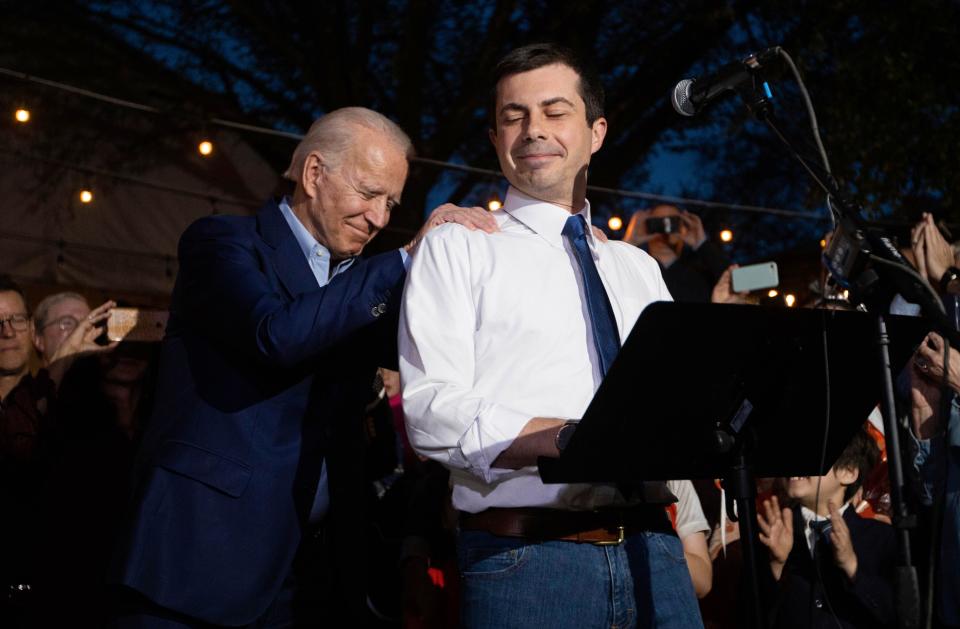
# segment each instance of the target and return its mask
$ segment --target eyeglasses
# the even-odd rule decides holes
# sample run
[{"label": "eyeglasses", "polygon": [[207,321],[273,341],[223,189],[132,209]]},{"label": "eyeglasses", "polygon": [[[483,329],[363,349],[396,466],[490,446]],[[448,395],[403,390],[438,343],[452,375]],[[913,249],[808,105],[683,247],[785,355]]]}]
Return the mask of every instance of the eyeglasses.
[{"label": "eyeglasses", "polygon": [[20,314],[16,314],[0,319],[0,332],[5,325],[9,325],[15,332],[21,332],[27,330],[29,318],[27,315]]},{"label": "eyeglasses", "polygon": [[66,315],[41,326],[41,330],[51,326],[56,325],[62,331],[67,332],[71,332],[76,329],[79,323],[78,319],[70,315]]}]

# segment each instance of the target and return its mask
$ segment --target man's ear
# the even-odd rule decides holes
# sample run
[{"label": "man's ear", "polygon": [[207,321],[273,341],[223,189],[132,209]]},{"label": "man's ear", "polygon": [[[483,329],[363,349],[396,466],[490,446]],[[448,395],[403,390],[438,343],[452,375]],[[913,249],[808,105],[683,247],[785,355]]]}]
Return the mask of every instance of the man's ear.
[{"label": "man's ear", "polygon": [[320,181],[323,175],[324,167],[324,160],[322,154],[315,151],[309,153],[304,162],[300,183],[306,195],[310,198],[317,198],[319,191]]},{"label": "man's ear", "polygon": [[496,149],[497,143],[497,134],[495,128],[489,128],[488,131],[488,138]]},{"label": "man's ear", "polygon": [[30,327],[30,331],[32,338],[33,344],[35,349],[39,354],[43,355],[45,345],[44,340],[41,336],[36,329],[35,324],[31,320]]},{"label": "man's ear", "polygon": [[835,474],[839,482],[845,487],[854,484],[859,478],[859,469],[855,467],[853,468],[848,468],[842,467],[840,468],[835,468]]},{"label": "man's ear", "polygon": [[607,122],[605,118],[599,117],[591,126],[592,137],[591,154],[595,153],[601,148],[607,131]]}]

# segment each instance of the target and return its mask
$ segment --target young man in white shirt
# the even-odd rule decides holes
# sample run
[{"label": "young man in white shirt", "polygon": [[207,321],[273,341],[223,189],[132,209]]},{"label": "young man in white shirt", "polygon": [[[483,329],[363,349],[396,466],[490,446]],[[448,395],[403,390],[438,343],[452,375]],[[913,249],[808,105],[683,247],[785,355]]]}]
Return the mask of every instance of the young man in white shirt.
[{"label": "young man in white shirt", "polygon": [[537,456],[559,456],[577,418],[581,417],[635,320],[650,302],[671,299],[653,258],[625,242],[599,242],[590,230],[590,205],[585,197],[589,160],[602,144],[607,130],[600,83],[568,49],[539,43],[512,51],[497,65],[491,138],[510,187],[503,208],[493,213],[500,231],[489,236],[451,226],[439,227],[422,241],[405,288],[399,339],[405,415],[411,444],[421,453],[450,467],[454,506],[460,511],[459,557],[463,576],[462,619],[466,627],[582,627],[605,626],[697,627],[702,625],[682,548],[660,505],[631,502],[609,485],[543,484],[535,468]]}]

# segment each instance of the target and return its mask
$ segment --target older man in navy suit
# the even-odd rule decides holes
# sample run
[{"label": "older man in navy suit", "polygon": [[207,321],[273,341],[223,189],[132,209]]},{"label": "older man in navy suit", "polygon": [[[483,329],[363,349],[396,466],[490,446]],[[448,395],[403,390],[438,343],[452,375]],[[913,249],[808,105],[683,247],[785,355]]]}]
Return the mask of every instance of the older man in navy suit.
[{"label": "older man in navy suit", "polygon": [[[297,184],[293,197],[270,203],[254,217],[210,216],[197,221],[184,232],[179,247],[180,264],[162,356],[157,403],[138,457],[133,506],[118,551],[111,579],[125,586],[115,621],[120,626],[294,626],[323,619],[301,616],[298,601],[332,596],[324,587],[304,592],[304,577],[298,569],[305,553],[324,557],[325,571],[333,574],[338,556],[346,566],[362,563],[363,530],[349,513],[360,487],[357,450],[363,404],[370,399],[376,366],[395,363],[396,305],[404,282],[406,261],[426,230],[452,220],[474,229],[495,230],[495,222],[479,208],[439,207],[407,247],[364,259],[357,257],[399,204],[413,147],[401,129],[380,114],[359,107],[332,111],[316,121],[295,151],[286,176]],[[335,606],[326,607],[330,619],[362,606],[363,588],[344,589],[356,597],[337,594]],[[321,539],[334,553],[315,552]]]}]

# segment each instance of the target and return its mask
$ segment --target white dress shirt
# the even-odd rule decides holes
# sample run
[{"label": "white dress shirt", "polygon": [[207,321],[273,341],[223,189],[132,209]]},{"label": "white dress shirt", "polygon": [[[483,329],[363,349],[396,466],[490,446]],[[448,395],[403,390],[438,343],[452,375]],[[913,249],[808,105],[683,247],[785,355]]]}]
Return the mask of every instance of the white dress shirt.
[{"label": "white dress shirt", "polygon": [[[529,197],[511,188],[501,209],[493,213],[501,230],[493,235],[449,223],[430,231],[418,246],[405,285],[399,335],[400,367],[407,432],[415,450],[450,467],[454,507],[474,513],[490,507],[534,506],[585,510],[620,500],[619,494],[609,485],[543,485],[534,467],[512,470],[490,467],[533,417],[581,418],[602,379],[581,277],[571,244],[561,234],[570,211]],[[588,241],[613,310],[622,344],[642,310],[651,302],[671,300],[655,260],[632,245],[618,241],[599,243],[588,229]],[[581,212],[590,225],[589,202]]]}]

